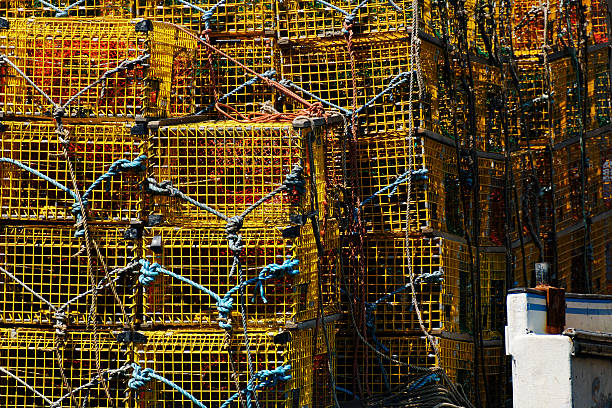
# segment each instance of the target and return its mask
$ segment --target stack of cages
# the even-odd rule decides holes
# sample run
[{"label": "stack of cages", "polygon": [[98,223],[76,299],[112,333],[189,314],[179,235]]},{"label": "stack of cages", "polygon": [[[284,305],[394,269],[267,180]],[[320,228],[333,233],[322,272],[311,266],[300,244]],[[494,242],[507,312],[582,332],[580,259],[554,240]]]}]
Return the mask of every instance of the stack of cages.
[{"label": "stack of cages", "polygon": [[[9,407],[55,404],[116,406],[130,397],[125,381],[130,375],[129,362],[133,361],[133,346],[118,341],[135,328],[139,299],[137,275],[141,244],[135,230],[143,216],[143,184],[148,164],[148,138],[143,119],[192,113],[191,84],[193,71],[190,66],[197,44],[174,28],[149,21],[102,17],[92,20],[86,9],[96,14],[94,6],[84,5],[78,18],[59,19],[49,15],[38,2],[11,2],[7,5],[9,18],[0,20],[0,72],[2,122],[0,132],[0,302],[2,333],[0,360],[2,380],[1,405]],[[175,71],[182,64],[184,72]]]},{"label": "stack of cages", "polygon": [[609,221],[610,199],[610,163],[612,152],[610,137],[611,105],[610,58],[606,47],[596,44],[589,47],[587,52],[573,54],[572,48],[545,55],[526,55],[518,60],[518,76],[521,82],[522,112],[527,131],[519,141],[520,149],[513,153],[512,159],[517,215],[512,237],[515,269],[514,278],[515,285],[529,287],[535,284],[535,263],[548,268],[550,283],[578,293],[607,293],[610,277],[606,275],[604,258],[598,259],[592,254],[598,244],[602,255],[605,251],[605,239],[600,234],[599,220],[604,224]]},{"label": "stack of cages", "polygon": [[[369,2],[359,7],[341,2],[279,2],[280,83],[310,102],[345,116],[344,131],[331,145],[326,157],[337,196],[334,212],[340,220],[341,264],[338,282],[341,289],[344,315],[337,338],[339,400],[388,392],[412,379],[416,372],[390,376],[369,360],[379,358],[384,366],[398,367],[377,354],[425,357],[417,364],[427,368],[437,362],[427,357],[433,349],[424,339],[412,301],[411,278],[415,283],[415,295],[425,327],[439,339],[442,334],[453,333],[468,345],[473,329],[473,315],[480,316],[483,338],[497,341],[501,335],[505,287],[504,222],[504,139],[499,121],[500,105],[493,102],[503,87],[500,71],[479,57],[473,64],[477,95],[475,107],[478,132],[470,132],[466,125],[469,115],[466,91],[455,85],[452,93],[446,85],[444,48],[433,35],[431,20],[433,5],[422,1],[414,14],[410,2]],[[463,235],[465,227],[477,232],[482,250],[471,254]],[[304,105],[281,94],[278,108],[285,112],[299,112]],[[418,21],[420,45],[417,52],[412,45],[413,15]],[[386,344],[416,343],[415,349],[399,354]],[[481,311],[475,313],[470,300],[475,292],[482,300]],[[463,222],[460,194],[464,190],[468,225]],[[478,271],[480,289],[473,290],[471,266]],[[497,342],[499,365],[503,354]],[[359,385],[379,384],[370,388]],[[458,69],[459,62],[450,61]]]}]

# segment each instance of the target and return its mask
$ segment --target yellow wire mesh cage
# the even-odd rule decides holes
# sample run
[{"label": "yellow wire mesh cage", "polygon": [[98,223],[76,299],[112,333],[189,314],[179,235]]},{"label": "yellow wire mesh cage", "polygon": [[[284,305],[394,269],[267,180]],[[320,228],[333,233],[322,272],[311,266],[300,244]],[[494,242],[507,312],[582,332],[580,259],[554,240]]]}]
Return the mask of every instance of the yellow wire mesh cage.
[{"label": "yellow wire mesh cage", "polygon": [[612,285],[612,277],[610,273],[612,266],[612,248],[611,223],[612,215],[608,213],[595,218],[592,228],[593,266],[591,273],[592,289],[592,293],[608,294]]},{"label": "yellow wire mesh cage", "polygon": [[[58,343],[59,339],[54,331],[46,330],[15,329],[3,328],[0,332],[0,405],[8,408],[48,406],[56,402],[60,406],[79,405],[102,407],[111,407],[122,406],[127,399],[125,374],[120,370],[125,364],[129,354],[129,346],[122,345],[107,333],[98,333],[97,338],[90,332],[70,332],[62,345]],[[62,369],[68,381],[67,386],[62,378]],[[95,361],[99,361],[100,373]],[[110,396],[110,401],[105,390],[105,386]],[[74,399],[70,397],[72,391]]]},{"label": "yellow wire mesh cage", "polygon": [[[261,406],[274,407],[311,406],[313,395],[313,357],[315,353],[315,339],[317,339],[316,355],[320,354],[321,337],[315,337],[314,328],[302,331],[280,332],[263,332],[251,331],[248,336],[250,354],[246,352],[245,338],[243,334],[234,334],[226,344],[226,335],[221,332],[192,332],[184,331],[146,332],[147,343],[137,345],[136,356],[137,363],[144,368],[151,368],[158,374],[177,384],[207,406],[220,406],[239,390],[246,389],[250,379],[248,359],[252,361],[253,371],[270,370],[287,365],[292,366],[288,372],[292,377],[286,381],[279,381],[274,387],[265,387],[256,393]],[[173,407],[177,404],[191,404],[186,397],[161,383],[152,381],[138,392],[138,405],[144,407]],[[240,398],[235,397],[228,407],[240,407]],[[327,330],[330,335],[333,347],[333,330]]]},{"label": "yellow wire mesh cage", "polygon": [[[556,51],[572,45],[577,47],[581,41],[579,29],[581,23],[578,3],[565,4],[558,2],[548,3],[548,7],[544,8],[542,3],[532,0],[522,0],[512,3],[513,46],[516,55],[523,56],[529,55],[534,56],[542,53],[542,49],[545,45]],[[585,10],[586,38],[588,45],[601,44],[606,43],[609,39],[609,26],[607,20],[608,11],[606,2],[601,0],[588,0],[581,3]]]},{"label": "yellow wire mesh cage", "polygon": [[[288,175],[295,171],[297,165],[301,167],[301,176],[305,181],[305,191],[291,188],[258,205],[247,217],[244,223],[245,227],[272,226],[286,227],[291,217],[310,213],[310,177],[315,174],[317,197],[323,215],[323,207],[326,201],[325,186],[324,139],[323,135],[329,128],[316,126],[312,136],[309,128],[294,128],[291,123],[281,123],[247,124],[230,122],[205,122],[187,125],[174,125],[160,128],[156,136],[158,164],[152,171],[157,181],[170,180],[174,186],[196,201],[203,203],[228,216],[239,215],[268,194],[283,185]],[[225,221],[178,198],[158,197],[155,211],[163,213],[170,223],[178,226],[225,225]]]},{"label": "yellow wire mesh cage", "polygon": [[94,17],[103,16],[128,17],[131,15],[133,2],[130,0],[53,0],[42,2],[35,0],[6,0],[0,3],[0,11],[4,17],[15,18],[50,17]]},{"label": "yellow wire mesh cage", "polygon": [[[88,271],[88,258],[84,239],[74,237],[74,229],[61,227],[1,226],[0,234],[0,322],[24,325],[84,325],[93,318],[96,324],[107,326],[119,326],[130,322],[135,301],[133,288],[135,280],[133,272],[124,270],[134,256],[134,242],[124,240],[123,229],[95,229],[89,233],[97,245],[104,260],[103,264],[93,249],[91,267]],[[92,299],[96,293],[94,309],[95,316],[91,314]],[[108,273],[107,278],[104,265]]]},{"label": "yellow wire mesh cage", "polygon": [[[307,45],[290,45],[281,48],[281,62],[283,83],[306,99],[312,102],[322,101],[326,109],[336,109],[346,113],[352,111],[353,76],[355,80],[356,94],[357,121],[363,134],[373,136],[387,132],[406,130],[409,126],[409,109],[412,104],[414,119],[412,126],[425,128],[438,132],[438,102],[437,94],[438,82],[437,71],[442,62],[439,49],[427,42],[422,42],[420,55],[423,84],[422,97],[419,97],[415,67],[410,66],[410,43],[408,37],[399,35],[388,39],[379,40],[369,39],[367,43],[354,44],[354,73],[351,67],[351,57],[345,44],[325,41]],[[296,111],[304,108],[290,99],[284,99],[284,111]],[[412,99],[409,92],[411,77],[414,82]]]},{"label": "yellow wire mesh cage", "polygon": [[[216,0],[194,0],[190,1],[168,0],[135,0],[136,8],[139,15],[159,21],[171,22],[199,32],[210,28],[211,35],[233,36],[242,35],[260,35],[274,33],[276,28],[275,3],[271,0],[252,0],[247,2],[239,0],[228,0],[220,2]],[[207,18],[209,12],[211,17]]]},{"label": "yellow wire mesh cage", "polygon": [[[426,174],[415,174],[411,185],[410,210],[410,231],[417,232],[433,229],[463,236],[464,221],[470,229],[474,223],[472,215],[476,208],[474,198],[478,196],[480,232],[478,236],[482,245],[502,245],[504,237],[503,229],[504,223],[503,215],[504,205],[503,187],[504,183],[504,158],[477,157],[477,163],[472,163],[473,158],[461,155],[461,180],[458,175],[456,149],[451,140],[426,133],[415,136],[413,163],[413,171],[427,170]],[[410,158],[409,143],[406,135],[360,139],[357,148],[357,160],[359,168],[362,201],[361,212],[366,231],[375,233],[401,232],[406,230],[407,173]],[[468,214],[464,218],[461,187],[463,183]],[[479,187],[476,195],[474,168],[478,167]],[[340,165],[342,160],[336,159]]]},{"label": "yellow wire mesh cage", "polygon": [[[284,238],[282,233],[275,229],[245,229],[240,232],[244,248],[240,258],[245,280],[254,280],[244,288],[246,300],[246,316],[248,325],[252,327],[274,327],[316,318],[319,309],[318,276],[320,270],[324,306],[328,314],[333,310],[338,299],[334,282],[335,270],[318,258],[316,245],[310,224],[301,227],[300,236],[293,238]],[[152,229],[150,237],[145,238],[145,242],[161,239],[161,248],[149,246],[148,257],[165,268],[205,287],[223,298],[228,292],[240,284],[238,271],[232,271],[233,255],[229,248],[225,231],[221,229],[175,229],[160,227]],[[207,294],[188,284],[166,275],[158,278],[145,292],[144,308],[145,322],[155,326],[174,325],[191,326],[195,325],[217,326],[218,313],[215,300]],[[270,269],[291,261],[298,261],[294,268],[298,273],[294,275],[289,274],[261,282],[265,300],[260,295],[257,277],[270,275]],[[236,324],[241,325],[239,292],[235,291],[231,297],[235,306],[231,317]]]},{"label": "yellow wire mesh cage", "polygon": [[[503,346],[500,341],[485,342],[480,355],[481,360],[479,364],[480,372],[479,376],[481,401],[490,406],[505,406],[504,402],[507,391],[505,387],[506,382],[506,359]],[[477,363],[475,359],[474,346],[473,341],[461,341],[442,337],[439,341],[440,359],[440,366],[445,370],[451,381],[461,386],[471,400],[474,401],[475,386],[474,367]]]},{"label": "yellow wire mesh cage", "polygon": [[[274,111],[274,105],[277,98],[275,89],[231,60],[203,46],[198,51],[197,61],[198,67],[196,78],[196,101],[198,113],[212,115],[226,119],[226,114],[233,117],[239,114],[247,118],[265,111],[269,113]],[[278,50],[275,39],[262,37],[252,38],[217,39],[212,43],[218,50],[266,78],[275,79],[279,70],[279,61]],[[215,108],[217,100],[225,114],[218,112]]]},{"label": "yellow wire mesh cage", "polygon": [[[364,395],[368,393],[375,394],[384,394],[409,382],[418,372],[407,367],[393,363],[377,354],[361,342],[358,337],[343,333],[339,333],[336,337],[337,345],[337,384],[340,389],[338,393],[338,398],[344,400],[353,400],[353,394]],[[378,336],[376,340],[370,339],[370,344],[385,356],[409,364],[425,368],[432,367],[437,363],[434,351],[426,339],[419,336],[403,336]],[[346,389],[349,393],[341,392]]]},{"label": "yellow wire mesh cage", "polygon": [[9,28],[0,32],[0,53],[4,55],[0,80],[0,109],[7,115],[30,116],[49,116],[63,110],[66,116],[130,118],[140,115],[154,117],[177,116],[193,113],[194,105],[193,92],[194,62],[197,41],[171,25],[144,20],[106,19],[11,19]]},{"label": "yellow wire mesh cage", "polygon": [[[555,145],[579,137],[581,130],[585,132],[594,130],[609,123],[611,115],[609,92],[610,83],[609,60],[606,49],[589,52],[586,76],[586,101],[582,101],[583,97],[581,93],[585,91],[579,84],[575,63],[570,57],[561,57],[550,62],[550,77],[548,81],[544,66],[538,58],[526,58],[518,60],[518,73],[522,89],[523,108],[530,145]],[[587,103],[586,123],[583,123],[581,108],[581,103]],[[527,146],[524,139],[522,145]],[[550,90],[547,86],[550,81]]]},{"label": "yellow wire mesh cage", "polygon": [[[56,126],[50,122],[5,122],[0,130],[0,218],[14,220],[75,221],[75,213],[72,209],[76,199],[66,191],[50,183],[22,166],[26,166],[54,180],[74,192],[73,173],[79,193],[87,203],[88,221],[98,223],[124,223],[139,217],[141,212],[142,189],[141,184],[145,176],[146,156],[141,156],[145,151],[146,135],[131,134],[139,128],[129,124],[107,124],[95,125],[85,124],[65,125],[64,130],[68,132],[60,136],[56,132]],[[116,169],[118,161],[132,161],[143,159],[141,172],[137,168],[120,171]],[[96,180],[111,171],[115,172],[89,193],[84,194]],[[68,140],[67,146],[60,142],[61,137]],[[66,148],[67,158],[63,155]]]},{"label": "yellow wire mesh cage", "polygon": [[[278,3],[278,26],[279,38],[293,41],[306,42],[314,42],[335,37],[342,40],[345,20],[349,14],[353,16],[352,28],[356,42],[369,41],[374,36],[409,32],[412,22],[413,14],[411,1],[405,0],[391,2],[384,0],[369,1],[364,4],[352,3],[337,0],[321,1],[290,0]],[[429,0],[420,0],[418,8],[419,12],[419,29],[431,34],[431,6]]]},{"label": "yellow wire mesh cage", "polygon": [[[468,249],[465,243],[442,237],[412,237],[410,243],[411,265],[415,283],[415,293],[424,325],[427,330],[443,330],[460,333],[473,333],[473,309],[472,282]],[[391,237],[369,238],[364,244],[366,271],[365,285],[366,301],[366,319],[378,330],[388,332],[414,332],[420,330],[418,317],[412,301],[412,291],[410,287],[410,270],[406,255],[407,251],[404,237]],[[504,324],[498,319],[503,310],[503,299],[505,291],[505,265],[502,253],[491,251],[480,251],[480,266],[474,258],[475,270],[479,266],[481,306],[480,311],[481,323],[485,337],[490,338],[499,337]],[[352,288],[352,296],[358,296],[359,292]]]},{"label": "yellow wire mesh cage", "polygon": [[531,241],[524,241],[522,246],[519,241],[515,241],[512,246],[513,261],[512,263],[514,280],[513,285],[515,287],[525,288],[530,286],[530,282],[535,282],[535,263],[541,262],[540,252],[535,242]]}]

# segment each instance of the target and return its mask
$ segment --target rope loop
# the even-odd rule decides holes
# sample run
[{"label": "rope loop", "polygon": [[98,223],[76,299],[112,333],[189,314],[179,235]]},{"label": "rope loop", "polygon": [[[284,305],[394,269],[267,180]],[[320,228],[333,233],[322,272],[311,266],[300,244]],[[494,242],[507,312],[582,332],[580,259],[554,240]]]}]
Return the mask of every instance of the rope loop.
[{"label": "rope loop", "polygon": [[255,287],[255,293],[258,293],[264,303],[268,302],[265,296],[265,292],[263,284],[266,280],[273,279],[281,279],[284,275],[295,276],[300,272],[298,268],[299,263],[299,259],[286,259],[283,264],[270,264],[264,267],[260,272],[258,276],[258,280]]},{"label": "rope loop", "polygon": [[128,381],[128,387],[132,389],[137,390],[145,386],[149,382],[152,380],[151,375],[154,371],[150,368],[142,369],[138,364],[132,363],[133,372],[132,370],[132,377]]},{"label": "rope loop", "polygon": [[273,387],[281,381],[289,381],[292,377],[290,373],[291,365],[284,365],[275,368],[271,370],[262,370],[254,374],[256,379],[260,380],[259,384],[255,387],[251,387],[254,388]]},{"label": "rope loop", "polygon": [[62,310],[56,310],[54,313],[53,318],[55,321],[54,327],[56,331],[56,335],[62,339],[66,337],[67,324],[66,317],[67,319],[66,313]]},{"label": "rope loop", "polygon": [[216,304],[218,311],[219,316],[217,320],[220,328],[221,328],[227,331],[232,331],[233,327],[231,323],[231,319],[230,316],[233,309],[233,297],[229,296],[218,300]]},{"label": "rope loop", "polygon": [[236,235],[243,225],[244,219],[243,217],[238,215],[239,216],[234,216],[229,218],[226,223],[225,230],[228,235]]},{"label": "rope loop", "polygon": [[146,178],[146,187],[149,192],[159,195],[172,196],[176,196],[176,190],[173,186],[171,181],[165,180],[161,182],[157,182],[154,178]]}]

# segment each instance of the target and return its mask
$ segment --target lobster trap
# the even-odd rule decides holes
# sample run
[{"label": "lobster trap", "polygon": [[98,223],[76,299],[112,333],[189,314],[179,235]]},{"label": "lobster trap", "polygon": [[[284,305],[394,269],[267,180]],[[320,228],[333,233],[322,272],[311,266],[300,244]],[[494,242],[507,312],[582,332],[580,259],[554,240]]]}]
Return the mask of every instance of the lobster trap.
[{"label": "lobster trap", "polygon": [[138,15],[158,21],[170,22],[200,33],[208,29],[211,36],[237,36],[273,34],[276,30],[276,23],[275,2],[271,0],[254,0],[246,2],[238,0],[228,0],[220,2],[216,0],[195,0],[191,1],[167,0],[135,0]]},{"label": "lobster trap", "polygon": [[[420,372],[406,366],[394,363],[378,354],[364,344],[358,337],[343,333],[338,333],[336,339],[337,343],[337,384],[339,388],[338,396],[339,400],[353,400],[353,395],[380,394],[385,394],[407,383]],[[385,356],[414,366],[426,368],[436,365],[436,358],[433,348],[425,338],[418,336],[404,336],[380,336],[369,341],[374,348]]]},{"label": "lobster trap", "polygon": [[37,325],[82,326],[92,319],[99,326],[118,326],[129,323],[132,318],[136,280],[133,271],[123,270],[134,257],[134,242],[124,240],[124,230],[115,228],[98,228],[90,230],[90,235],[100,250],[104,263],[99,259],[93,246],[91,264],[89,264],[84,238],[74,238],[74,229],[62,227],[7,226],[0,226],[0,322],[28,326]]},{"label": "lobster trap", "polygon": [[[377,0],[358,5],[336,0],[328,2],[297,0],[290,0],[278,4],[278,34],[280,39],[303,43],[308,42],[312,43],[333,38],[339,41],[343,41],[346,17],[352,13],[352,30],[355,36],[355,41],[359,42],[370,41],[373,36],[384,36],[390,33],[408,33],[412,23],[413,13],[411,1],[402,0],[391,3],[384,0]],[[429,0],[420,0],[418,5],[420,29],[431,34],[431,8]]]},{"label": "lobster trap", "polygon": [[[467,245],[459,240],[433,236],[429,237],[411,237],[410,242],[410,257],[408,259],[405,236],[386,237],[369,237],[364,243],[365,275],[365,320],[371,330],[387,332],[418,332],[420,328],[417,312],[413,304],[411,284],[415,282],[415,296],[424,325],[427,330],[472,333],[474,309],[470,258]],[[502,321],[505,289],[505,266],[503,253],[482,250],[479,255],[480,264],[476,262],[476,253],[473,262],[474,268],[480,279],[481,290],[480,295],[481,302],[479,314],[484,335],[490,338],[499,337],[503,327]],[[350,294],[359,300],[360,292],[350,285]],[[411,269],[413,274],[412,283],[410,277]]]},{"label": "lobster trap", "polygon": [[[401,232],[406,230],[406,209],[410,210],[410,231],[419,232],[433,229],[463,236],[465,226],[473,230],[475,225],[473,214],[478,209],[479,239],[483,245],[503,245],[504,173],[504,163],[502,158],[478,157],[467,156],[460,152],[461,162],[460,171],[457,165],[457,150],[452,140],[425,133],[415,135],[412,159],[410,155],[410,143],[406,136],[368,138],[360,140],[357,146],[357,157],[361,186],[362,207],[361,212],[365,229],[371,233]],[[411,158],[412,162],[413,180],[408,204],[408,169]],[[476,192],[476,182],[475,167],[478,172],[479,187]],[[468,213],[463,212],[463,195]],[[479,208],[475,207],[477,199]]]},{"label": "lobster trap", "polygon": [[[485,341],[483,346],[480,350],[480,361],[475,361],[474,342],[442,337],[439,339],[440,365],[453,383],[460,385],[472,402],[475,397],[475,382],[479,381],[479,387],[481,395],[481,401],[489,406],[504,406],[507,393],[506,386],[507,366],[504,348],[500,341]],[[475,378],[475,364],[479,364],[480,372],[479,379]]]},{"label": "lobster trap", "polygon": [[[198,68],[195,83],[196,91],[196,104],[198,113],[226,119],[229,117],[256,118],[263,112],[274,113],[277,96],[277,90],[260,78],[239,65],[241,64],[270,80],[275,79],[279,71],[278,50],[275,39],[262,37],[248,38],[214,39],[211,44],[230,58],[216,53],[204,46],[198,50],[197,61]],[[238,64],[230,59],[235,59]],[[220,106],[217,110],[217,102]]]},{"label": "lobster trap", "polygon": [[[519,79],[521,83],[522,109],[528,131],[521,141],[524,148],[528,143],[532,146],[566,143],[588,132],[609,124],[611,116],[609,58],[606,48],[589,52],[586,70],[586,79],[579,79],[581,75],[577,68],[578,60],[562,54],[559,58],[550,61],[550,75],[548,75],[542,60],[537,58],[520,58],[517,63]],[[587,104],[586,120],[582,120],[582,103]]]},{"label": "lobster trap", "polygon": [[[308,124],[301,125],[284,122],[247,124],[239,122],[225,121],[160,127],[152,142],[156,152],[157,164],[153,169],[153,175],[158,181],[169,180],[174,186],[193,199],[210,207],[230,217],[250,211],[245,221],[246,227],[269,226],[285,227],[291,223],[303,223],[303,216],[312,213],[311,191],[316,190],[316,200],[323,215],[327,199],[325,178],[326,174],[324,155],[326,133],[333,131],[333,127]],[[155,198],[155,211],[163,213],[170,223],[178,226],[225,225],[225,221],[179,198],[159,196]],[[283,186],[284,190],[262,202],[257,201]],[[297,181],[294,187],[287,185],[289,179]]]},{"label": "lobster trap", "polygon": [[583,39],[580,31],[581,21],[579,4],[585,9],[584,21],[586,32],[586,38],[584,38],[588,45],[602,44],[609,41],[608,3],[604,0],[588,0],[580,3],[576,2],[566,3],[555,2],[549,3],[547,7],[539,2],[531,0],[522,0],[512,3],[513,44],[515,55],[524,56],[533,56],[541,54],[545,46],[554,51],[562,50],[566,47],[578,47]]},{"label": "lobster trap", "polygon": [[[314,329],[279,332],[250,332],[248,336],[249,352],[247,352],[244,334],[235,334],[228,339],[224,333],[200,331],[196,332],[184,331],[146,332],[147,342],[137,346],[136,362],[144,368],[150,368],[179,386],[208,406],[221,406],[234,395],[233,401],[227,406],[240,407],[240,400],[234,394],[250,385],[249,364],[250,358],[255,373],[289,365],[291,378],[285,381],[279,381],[275,386],[262,388],[257,393],[257,399],[262,406],[290,407],[294,406],[311,406],[313,395],[313,368],[315,358],[325,352],[320,327],[317,334]],[[138,392],[138,403],[144,407],[174,407],[177,403],[191,404],[188,398],[159,382],[151,382]],[[332,348],[334,344],[333,325],[327,326]]]},{"label": "lobster trap", "polygon": [[[239,256],[245,281],[269,274],[263,268],[279,267],[287,262],[298,261],[293,270],[298,271],[294,276],[288,273],[266,281],[254,282],[244,287],[246,307],[246,323],[251,327],[276,327],[316,318],[319,310],[318,284],[321,283],[324,308],[326,313],[333,311],[337,301],[334,265],[319,258],[310,223],[302,226],[298,236],[288,238],[278,229],[245,229],[240,232],[244,249]],[[158,227],[151,230],[151,237],[146,237],[145,242],[161,241],[161,247],[149,246],[148,257],[165,268],[205,287],[223,297],[240,283],[238,272],[232,268],[234,259],[228,244],[225,231],[217,228],[177,229]],[[184,282],[165,275],[159,277],[144,293],[144,321],[153,326],[216,326],[219,313],[215,305],[216,301],[207,294]],[[235,306],[231,320],[240,323],[240,307],[239,290],[231,295]],[[261,298],[259,283],[264,294]]]},{"label": "lobster trap", "polygon": [[72,0],[56,0],[46,1],[43,3],[36,0],[6,0],[0,3],[0,11],[3,17],[14,18],[53,17],[89,17],[110,16],[123,18],[131,16],[133,3],[131,0],[88,0],[84,1]]},{"label": "lobster trap", "polygon": [[544,261],[544,249],[540,250],[535,242],[530,240],[525,240],[522,245],[518,240],[512,243],[512,264],[514,280],[513,287],[518,287],[522,288],[531,287],[531,282],[535,282],[535,264]]},{"label": "lobster trap", "polygon": [[[106,407],[120,406],[128,397],[125,384],[128,373],[122,370],[130,354],[129,346],[118,343],[114,337],[107,333],[100,333],[96,336],[90,332],[70,332],[66,338],[59,338],[53,330],[12,329],[4,328],[0,330],[0,403],[7,408],[46,406],[56,402],[60,406],[67,406],[74,403],[87,406]],[[97,369],[96,354],[99,354],[100,373]],[[68,385],[62,380],[62,371],[68,381]],[[105,386],[110,399],[106,395]]]},{"label": "lobster trap", "polygon": [[[58,135],[55,124],[48,122],[9,122],[3,122],[0,134],[0,218],[18,221],[75,221],[75,216],[81,216],[74,193],[76,186],[87,209],[88,221],[94,223],[126,223],[141,216],[143,196],[141,184],[145,177],[146,155],[146,135],[139,135],[139,126],[128,124],[77,124],[64,126],[65,133]],[[117,163],[141,160],[140,164],[124,171],[118,169]],[[105,180],[87,194],[86,191],[103,175],[107,175]],[[40,176],[46,176],[65,187],[64,189],[45,180]],[[68,140],[66,145],[62,139]]]},{"label": "lobster trap", "polygon": [[197,40],[173,25],[145,20],[107,19],[42,19],[11,19],[8,28],[0,32],[0,53],[4,56],[0,68],[0,110],[7,116],[59,116],[98,118],[133,118],[140,115],[150,117],[183,116],[194,112],[193,82],[195,73],[194,59],[197,46]]},{"label": "lobster trap", "polygon": [[[289,44],[285,47],[281,47],[281,61],[283,84],[310,102],[321,102],[326,109],[337,110],[347,115],[352,111],[353,87],[353,78],[356,86],[356,120],[362,134],[370,136],[390,132],[406,130],[411,126],[438,131],[437,123],[438,119],[437,93],[438,83],[437,70],[442,61],[439,49],[426,41],[421,44],[421,65],[423,84],[422,95],[419,96],[415,67],[410,66],[410,46],[409,37],[401,34],[391,38],[378,40],[369,38],[367,43],[356,43],[352,48],[354,56],[354,70],[352,69],[351,56],[345,44],[328,41],[322,41],[312,44]],[[299,111],[304,107],[285,97],[283,101],[283,111]],[[408,115],[411,108],[414,115],[412,124]],[[409,83],[414,82],[411,95]]]}]

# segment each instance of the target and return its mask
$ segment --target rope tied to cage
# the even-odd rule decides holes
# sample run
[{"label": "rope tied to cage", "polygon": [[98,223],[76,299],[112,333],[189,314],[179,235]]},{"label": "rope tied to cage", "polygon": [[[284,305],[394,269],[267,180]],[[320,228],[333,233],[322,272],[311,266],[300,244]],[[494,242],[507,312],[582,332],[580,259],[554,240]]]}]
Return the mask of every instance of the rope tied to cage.
[{"label": "rope tied to cage", "polygon": [[255,290],[260,296],[264,303],[268,302],[266,298],[263,283],[270,279],[279,279],[286,275],[293,276],[299,274],[298,264],[299,266],[299,260],[295,259],[286,259],[283,264],[272,264],[268,265],[261,270],[258,276],[258,280],[256,284]]}]

